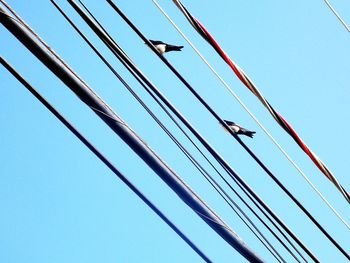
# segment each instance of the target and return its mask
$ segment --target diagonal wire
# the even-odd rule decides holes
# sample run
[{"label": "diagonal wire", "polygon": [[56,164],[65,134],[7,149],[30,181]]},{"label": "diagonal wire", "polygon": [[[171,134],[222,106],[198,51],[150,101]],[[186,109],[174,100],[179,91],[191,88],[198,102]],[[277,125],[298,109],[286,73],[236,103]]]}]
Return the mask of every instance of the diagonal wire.
[{"label": "diagonal wire", "polygon": [[[193,127],[184,117],[163,95],[137,67],[126,57],[124,55],[119,46],[112,43],[111,44],[108,38],[101,30],[77,5],[74,0],[68,0],[68,1],[96,34],[103,40],[115,55],[126,62],[142,79],[159,97],[187,127],[216,159],[224,167],[230,172],[231,178],[235,177],[239,183],[243,185],[246,189],[268,212],[294,240],[315,262],[320,262],[313,254],[296,236],[283,222],[263,201],[249,186],[230,166],[209,144]],[[178,72],[178,76],[193,93],[195,93],[193,89],[183,78]],[[155,47],[142,35],[143,42],[144,40],[152,50],[155,51]],[[241,145],[245,144],[233,133],[232,135],[239,141]],[[222,125],[227,125],[216,115],[215,115]],[[166,60],[157,53],[165,62]],[[201,99],[199,95],[196,94],[197,98]],[[168,62],[168,67],[172,67],[169,63]],[[251,152],[250,150],[250,155],[255,155]],[[205,103],[202,99],[201,103]],[[259,165],[263,165],[260,161]],[[214,115],[215,112],[211,111]],[[245,146],[248,151],[249,149]],[[176,71],[174,68],[172,70]]]},{"label": "diagonal wire", "polygon": [[[304,258],[291,242],[288,238],[282,231],[275,223],[266,212],[264,212],[257,202],[254,202],[254,200],[252,196],[243,188],[235,178],[232,178],[235,182],[250,199],[267,218],[277,229],[281,234],[288,242],[297,252],[302,258],[306,261]],[[118,47],[123,55],[125,55],[125,53],[111,37],[101,24],[98,21],[89,10],[86,10],[99,27],[98,29],[103,31],[107,37],[108,41],[110,41]],[[139,78],[133,71],[128,64],[127,64],[117,56],[119,55],[114,52],[116,51],[111,50],[118,58],[121,62],[130,72],[140,83],[145,89],[149,92],[147,88],[142,82],[143,81],[140,82]],[[246,204],[247,204],[236,192],[232,187],[230,183],[224,178],[222,174],[218,172],[219,175],[236,195]],[[296,258],[293,254],[288,247],[287,248],[283,242],[282,244],[293,257]],[[280,238],[274,233],[272,234],[281,242],[282,242]],[[109,44],[104,41],[106,45],[110,48],[114,48],[109,45]],[[213,166],[211,162],[209,160],[209,162],[213,168],[217,171],[217,169]],[[131,64],[136,67],[136,66],[131,60],[130,63]],[[203,155],[205,159],[207,159],[203,153],[199,150],[202,155]],[[157,102],[157,99],[150,93],[150,94]],[[224,168],[226,172],[228,172],[229,173],[227,169]],[[267,226],[266,223],[263,222],[264,225]],[[252,212],[256,215],[256,214],[253,210]],[[84,9],[86,9],[86,6],[84,6]],[[198,149],[196,145],[194,146]],[[162,108],[164,107],[160,105]],[[171,118],[171,114],[169,117]],[[130,59],[129,57],[126,58]],[[269,227],[266,228],[270,229]],[[299,261],[298,259],[295,260]]]},{"label": "diagonal wire", "polygon": [[269,132],[260,122],[257,118],[247,107],[241,100],[238,96],[223,79],[209,63],[201,53],[188,38],[161,7],[156,1],[152,0],[157,7],[164,15],[181,35],[189,44],[200,57],[220,81],[226,88],[234,97],[244,109],[254,120],[262,129],[271,140],[285,156],[297,170],[304,178],[312,188],[320,197],[325,203],[345,226],[350,230],[350,226],[349,225],[328,201],[313,184],[310,180],[299,167],[291,158],[288,154],[273,137]]},{"label": "diagonal wire", "polygon": [[282,115],[277,112],[263,96],[261,93],[251,80],[246,74],[225,52],[219,45],[213,37],[205,27],[194,17],[190,13],[179,0],[172,0],[175,4],[185,16],[190,23],[194,28],[215,50],[234,72],[235,74],[240,80],[259,100],[265,107],[276,121],[293,139],[299,146],[309,157],[312,161],[318,168],[336,187],[346,200],[350,203],[350,195],[339,182],[337,179],[322,161],[306,144],[299,136],[290,124],[286,121]]},{"label": "diagonal wire", "polygon": [[[241,145],[252,157],[270,176],[294,201],[308,216],[318,228],[333,244],[342,254],[350,260],[350,257],[347,253],[329,234],[311,215],[294,197],[279,181],[260,160],[250,149],[250,148],[241,141],[236,134],[232,132],[217,114],[206,102],[192,87],[182,76],[163,56],[159,54],[155,48],[141,32],[137,28],[121,11],[111,0],[106,0],[112,7],[123,19],[135,32],[153,51],[168,67],[182,82],[191,92],[212,114],[219,122],[222,125],[226,128]],[[298,242],[302,247],[304,246]]]},{"label": "diagonal wire", "polygon": [[282,147],[265,127],[261,123],[257,118],[249,109],[239,97],[231,88],[226,82],[217,72],[189,39],[181,30],[170,17],[155,0],[152,0],[155,5],[174,27],[199,56],[214,74],[230,93],[253,119],[260,127],[265,133],[268,137],[277,147],[288,160],[296,169],[303,177],[311,187],[319,196],[323,201],[346,227],[350,230],[350,226],[345,220],[329,202],[315,186],[300,168],[289,155]]},{"label": "diagonal wire", "polygon": [[[0,13],[4,15],[9,17],[9,18],[14,20],[19,23],[21,23],[24,27],[24,25],[28,26],[27,25],[22,23],[22,21],[21,21],[16,18],[9,16],[1,11],[0,12]],[[271,231],[273,235],[275,235],[277,239],[281,242],[283,246],[285,246],[276,234],[268,227],[264,221],[261,222]],[[281,260],[277,259],[273,252],[264,244],[263,244],[271,253],[280,263],[282,259],[283,263],[284,261],[281,257]],[[113,119],[114,121],[118,122],[123,125],[124,125],[124,123],[112,117],[108,116],[109,117]],[[96,109],[92,107],[90,107],[92,110],[97,111],[98,114],[105,114]],[[195,211],[196,213],[202,217],[203,217],[203,214],[198,212],[199,211]],[[216,169],[210,161],[209,159],[208,161],[214,169]],[[254,232],[253,234],[261,241],[262,241]],[[34,33],[35,36],[40,38],[39,36]],[[71,71],[73,74],[77,74],[75,72]],[[61,60],[60,56],[59,58],[58,56],[57,58]],[[253,210],[251,211],[255,214],[256,214]],[[220,226],[227,228],[223,225]],[[250,229],[249,225],[246,226]],[[205,155],[203,155],[206,159],[207,159]],[[290,251],[287,247],[286,249],[289,251]],[[223,198],[227,200],[224,196]],[[232,207],[232,206],[230,203],[229,205]],[[241,218],[239,214],[238,216]],[[299,262],[297,258],[296,260]],[[33,32],[32,30],[29,31]],[[46,46],[46,45],[47,44],[43,45]],[[76,76],[80,77],[77,75],[76,75]],[[201,150],[199,149],[198,149],[199,151]],[[209,183],[213,184],[210,182],[209,182]],[[295,257],[294,254],[293,257]],[[262,220],[261,218],[260,221]]]},{"label": "diagonal wire", "polygon": [[[186,149],[171,133],[145,104],[142,100],[125,81],[119,74],[103,56],[91,42],[77,27],[74,23],[57,4],[54,0],[50,0],[52,3],[68,22],[83,39],[96,54],[112,72],[122,83],[127,89],[162,129],[179,148],[194,165],[198,170],[233,210],[253,233],[262,243],[279,262],[284,261],[283,259],[249,218],[237,204],[230,197],[220,186],[210,175]],[[187,134],[170,114],[152,93],[151,94],[152,96],[168,115],[188,138],[190,137]],[[241,213],[246,220],[250,223],[255,230],[255,232],[242,217],[237,210]],[[139,79],[137,80],[142,84],[140,85],[144,85]],[[87,9],[86,11],[92,15]],[[85,10],[87,8],[84,6]],[[257,235],[259,234],[261,238]],[[263,242],[265,241],[267,245]],[[279,260],[277,256],[280,258]]]},{"label": "diagonal wire", "polygon": [[324,1],[326,4],[336,17],[346,29],[349,33],[350,32],[350,28],[337,12],[333,7],[328,0],[324,0]]},{"label": "diagonal wire", "polygon": [[63,124],[94,154],[132,191],[151,209],[181,238],[206,262],[213,262],[181,231],[163,212],[162,212],[134,185],[96,148],[81,133],[61,114],[33,87],[4,59],[0,55],[0,63],[32,94]]},{"label": "diagonal wire", "polygon": [[[9,18],[9,15],[0,6],[0,10],[4,15],[0,15],[0,22],[12,33],[58,77],[66,84],[70,87],[73,92],[86,104],[90,106],[94,105],[109,114],[113,114],[113,119],[118,118],[116,126],[104,116],[97,113],[99,117],[135,151],[179,196],[186,204],[198,213],[198,209],[202,211],[198,215],[205,213],[206,217],[201,217],[204,221],[233,247],[243,256],[249,259],[261,262],[261,260],[225,223],[184,181],[130,128],[123,122],[119,118],[108,105],[91,90],[91,88],[84,83],[63,64],[60,63],[61,59],[55,56],[48,50],[38,44],[35,36],[21,24],[15,23],[18,21],[12,22],[13,18]],[[212,220],[207,220],[208,216]]]}]

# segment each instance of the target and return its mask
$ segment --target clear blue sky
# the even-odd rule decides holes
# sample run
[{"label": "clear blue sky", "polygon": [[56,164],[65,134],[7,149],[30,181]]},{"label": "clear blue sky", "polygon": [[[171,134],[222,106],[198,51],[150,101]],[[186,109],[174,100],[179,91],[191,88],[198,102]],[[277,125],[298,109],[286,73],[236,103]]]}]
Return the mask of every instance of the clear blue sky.
[{"label": "clear blue sky", "polygon": [[[201,262],[200,258],[170,229],[154,214],[4,69],[0,67],[0,119],[1,123],[0,156],[0,262]],[[350,139],[348,135],[350,111],[349,35],[322,1],[222,1],[183,1],[190,11],[204,24],[234,60],[246,71],[269,101],[291,123],[314,152],[318,154],[346,188],[350,191],[349,158]],[[269,262],[273,259],[262,246],[210,187],[130,95],[90,50],[48,1],[19,1],[7,1],[64,60],[70,64],[91,87],[114,108],[117,113],[213,208],[252,249]],[[32,84],[111,159],[116,166],[171,218],[214,262],[244,262],[243,258],[222,240],[188,208],[178,198],[163,182],[66,87],[12,36],[2,25],[0,31],[0,54],[16,67]],[[192,123],[323,262],[346,262],[345,258],[324,237],[239,146],[219,125],[105,2],[88,0],[87,4],[136,63]],[[298,198],[341,245],[350,253],[350,233],[320,200],[298,173],[273,145],[254,122],[228,94],[206,67],[150,1],[115,1],[148,38],[185,45],[183,52],[167,54],[168,58],[223,118],[233,120],[257,132],[256,137],[245,141],[277,176]],[[277,125],[256,98],[242,85],[210,47],[193,30],[171,1],[160,0],[162,5],[257,116],[346,220],[350,221],[350,206],[290,138]],[[58,1],[93,40],[115,67],[185,144],[192,148],[136,82],[88,29],[65,1]],[[333,0],[334,5],[350,23],[349,1]],[[290,262],[289,257],[274,240],[275,245]]]}]

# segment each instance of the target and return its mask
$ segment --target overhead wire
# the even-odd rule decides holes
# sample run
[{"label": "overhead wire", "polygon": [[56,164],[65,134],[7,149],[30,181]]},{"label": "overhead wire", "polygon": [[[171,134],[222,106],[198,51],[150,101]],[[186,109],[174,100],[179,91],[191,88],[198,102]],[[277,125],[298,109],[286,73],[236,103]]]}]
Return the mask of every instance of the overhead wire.
[{"label": "overhead wire", "polygon": [[[175,124],[181,131],[189,140],[193,145],[208,162],[212,168],[216,171],[223,180],[226,180],[223,176],[215,167],[212,163],[199,148],[196,144],[177,122],[168,111],[155,96],[145,85],[138,77],[137,75],[133,74],[133,75],[137,80],[146,90],[156,102]],[[258,216],[259,221],[260,221],[266,226],[267,226],[265,222],[260,218],[244,200],[239,194],[238,192],[233,189],[232,189],[238,198],[244,202],[247,206],[254,214],[254,215]],[[210,177],[219,188],[223,191],[220,185],[210,176],[208,172],[204,172],[207,174],[207,177]],[[224,195],[232,202],[234,202],[230,196],[225,192],[224,191]],[[94,17],[88,9],[86,11],[91,15],[94,20],[98,23],[98,22]],[[275,236],[277,235],[270,229],[269,229],[271,233]],[[104,30],[103,26],[101,29]],[[280,240],[279,238],[280,242],[283,242]],[[103,25],[98,24],[101,26]],[[284,244],[281,245],[285,246]],[[85,6],[84,9],[86,8]]]},{"label": "overhead wire", "polygon": [[324,1],[328,7],[333,13],[336,17],[338,19],[348,32],[350,32],[350,28],[347,24],[341,17],[335,9],[328,0],[324,0]]},{"label": "overhead wire", "polygon": [[[203,176],[230,207],[250,230],[274,257],[280,262],[286,262],[264,235],[260,232],[258,228],[239,206],[204,168],[200,164],[163,124],[156,116],[147,106],[143,101],[113,67],[104,57],[91,42],[81,31],[62,9],[54,0],[50,0],[54,6],[62,15],[66,20],[82,38],[87,44],[94,52],[112,72],[119,80],[124,86],[133,96],[141,105],[152,118],[177,146]],[[168,111],[164,108],[169,117],[172,117]],[[176,125],[181,129],[181,126],[174,120]],[[185,135],[189,137],[186,132],[182,130],[185,134]],[[250,224],[250,225],[245,221],[247,220]],[[162,108],[163,106],[161,103],[160,105]],[[141,81],[140,84],[144,85]],[[155,97],[156,101],[158,99]],[[242,215],[241,217],[240,212]]]},{"label": "overhead wire", "polygon": [[180,80],[201,103],[216,119],[230,133],[248,153],[260,166],[283,190],[298,206],[327,238],[344,256],[350,260],[350,256],[348,254],[334,239],[317,221],[302,205],[289,191],[273,174],[245,143],[236,135],[218,115],[198,93],[194,89],[183,77],[169,62],[165,57],[161,55],[149,41],[138,29],[123,13],[111,0],[106,0],[112,7],[122,18],[135,32],[153,51],[164,63]]},{"label": "overhead wire", "polygon": [[320,171],[329,179],[348,202],[350,203],[350,194],[346,192],[345,188],[340,184],[338,180],[335,176],[327,167],[322,161],[306,144],[296,132],[290,124],[286,121],[282,115],[275,110],[258,89],[252,81],[246,74],[225,52],[219,45],[213,37],[209,32],[184,6],[179,0],[172,0],[175,4],[184,15],[197,32],[207,41],[227,64],[238,78],[259,100],[268,111],[278,124],[282,127],[285,132],[287,132],[298,145],[308,156]]},{"label": "overhead wire", "polygon": [[182,200],[188,206],[219,235],[243,256],[248,260],[263,262],[234,232],[180,177],[122,120],[103,100],[94,93],[90,87],[74,74],[55,56],[48,49],[38,42],[37,37],[20,23],[9,16],[7,12],[0,6],[0,21],[13,35],[63,82],[78,96],[80,100],[90,107],[120,138],[159,176]]},{"label": "overhead wire", "polygon": [[264,132],[273,143],[281,152],[302,176],[310,186],[315,192],[329,208],[340,221],[350,230],[350,226],[347,222],[333,206],[329,202],[311,181],[280,144],[277,141],[272,135],[258,119],[250,110],[239,97],[232,89],[227,83],[217,72],[213,67],[206,59],[203,55],[182,31],[164,10],[157,1],[153,0],[152,1],[154,4],[179,33],[192,48],[213,73],[229,92],[252,118]]},{"label": "overhead wire", "polygon": [[135,194],[157,215],[184,241],[206,262],[212,262],[209,257],[196,246],[170,219],[154,204],[130,181],[123,174],[83,135],[53,106],[27,81],[0,55],[0,63],[40,102],[71,132],[103,163]]},{"label": "overhead wire", "polygon": [[12,9],[10,5],[5,2],[4,0],[0,0],[0,4],[1,2],[6,8],[16,19],[15,21],[16,21],[25,27],[50,53],[56,58],[75,76],[86,86],[87,85],[71,67],[48,45],[28,24]]},{"label": "overhead wire", "polygon": [[[143,80],[161,99],[176,115],[196,136],[212,155],[216,157],[220,162],[220,164],[227,168],[230,172],[232,177],[236,177],[239,183],[241,183],[258,201],[268,212],[284,229],[298,244],[315,262],[320,262],[313,254],[277,216],[262,200],[246,183],[227,163],[206,141],[189,123],[163,95],[159,91],[149,80],[124,54],[120,49],[120,48],[109,41],[108,36],[101,31],[97,26],[77,5],[74,0],[67,0],[94,32],[105,42],[110,42],[107,45],[110,49],[114,51],[116,55],[121,57]],[[154,46],[149,43],[146,38],[145,42],[147,41],[149,46],[153,49],[155,49]],[[232,136],[236,136],[235,134]]]},{"label": "overhead wire", "polygon": [[[248,197],[258,208],[276,228],[287,241],[300,256],[306,261],[302,254],[298,251],[294,245],[277,225],[273,221],[268,214],[266,214],[258,204],[252,200],[253,197],[240,185],[239,185],[238,181],[233,178],[236,183]],[[79,1],[83,7],[86,11],[91,17],[98,26],[98,30],[102,30],[108,40],[112,42],[112,43],[117,46],[119,45],[115,42],[104,28],[94,16],[80,0]],[[221,173],[218,173],[222,179],[229,187],[240,199],[244,203],[247,205],[247,206],[267,228],[271,231],[271,229],[263,220],[262,222],[260,218],[255,211],[251,210],[250,206],[242,198],[231,185],[223,176]],[[128,64],[127,64],[117,56],[120,61],[130,72],[139,82],[141,86],[145,88],[147,92],[149,92],[146,86],[141,82],[139,78],[133,71]],[[284,243],[273,231],[272,233],[276,238],[297,261],[300,262],[295,255]],[[82,15],[83,13],[79,8],[73,1],[73,5]],[[130,59],[127,55],[124,50],[120,49],[121,53]],[[111,49],[112,48],[109,44],[104,41],[107,46]],[[130,63],[137,67],[131,60]],[[150,95],[155,98],[151,92]],[[202,155],[204,154],[199,150]],[[158,104],[157,98],[156,101]],[[162,108],[164,107],[160,105]],[[113,50],[112,51],[113,54]]]}]

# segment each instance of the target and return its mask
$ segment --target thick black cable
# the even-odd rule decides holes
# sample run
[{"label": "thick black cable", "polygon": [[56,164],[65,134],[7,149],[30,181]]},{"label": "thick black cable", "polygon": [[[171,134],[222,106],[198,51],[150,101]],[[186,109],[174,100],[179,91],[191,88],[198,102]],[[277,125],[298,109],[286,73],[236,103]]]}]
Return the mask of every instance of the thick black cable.
[{"label": "thick black cable", "polygon": [[[279,262],[286,262],[270,243],[267,239],[259,230],[251,220],[244,212],[235,201],[230,198],[230,197],[220,185],[216,181],[199,163],[174,136],[163,124],[147,106],[142,100],[111,65],[90,41],[58,5],[54,0],[50,0],[55,7],[67,21],[83,39],[88,45],[103,62],[122,83],[125,87],[141,105],[153,119],[162,129],[179,148],[197,169],[218,193],[225,201],[243,222],[258,239]],[[158,103],[168,115],[170,117],[174,120],[176,125],[189,137],[185,131],[181,127],[166,109],[158,100],[155,96],[154,98]],[[245,217],[258,234],[254,231],[244,219]],[[92,15],[86,7],[81,3],[90,15]],[[242,217],[239,213],[240,212],[244,216]],[[239,212],[234,208],[236,207],[239,211]],[[142,86],[144,83],[140,82]],[[261,219],[262,223],[266,225]],[[275,233],[271,230],[272,234]],[[139,78],[138,81],[141,81]],[[259,234],[261,237],[260,239]]]},{"label": "thick black cable", "polygon": [[111,129],[116,134],[169,186],[187,206],[188,206],[206,223],[229,244],[248,260],[255,262],[263,262],[234,232],[172,169],[134,132],[130,129],[128,125],[75,73],[57,54],[55,55],[51,48],[44,47],[38,39],[37,35],[17,21],[10,17],[6,10],[0,6],[0,22],[30,51],[49,69],[79,97],[79,99],[92,109]]},{"label": "thick black cable", "polygon": [[174,67],[159,53],[148,40],[125,15],[111,0],[106,0],[112,7],[122,18],[135,32],[149,47],[153,47],[152,49],[157,55],[167,66],[180,80],[200,102],[219,122],[220,124],[224,126],[239,143],[249,154],[274,181],[293,201],[309,218],[317,227],[338,250],[346,257],[350,260],[350,257],[347,253],[330,235],[317,221],[307,210],[289,191],[273,174],[245,143],[235,134],[219,116],[206,102],[192,87]]},{"label": "thick black cable", "polygon": [[64,125],[97,157],[132,191],[153,211],[182,239],[206,262],[212,262],[181,230],[158,208],[134,185],[91,143],[61,114],[33,87],[2,57],[0,55],[0,62],[21,84],[33,95]]},{"label": "thick black cable", "polygon": [[[96,34],[105,42],[111,42],[107,46],[111,49],[115,48],[115,52],[125,60],[129,65],[133,69],[138,73],[143,81],[149,85],[152,89],[171,110],[183,121],[186,126],[190,129],[213,156],[219,161],[221,165],[225,166],[230,172],[232,177],[237,177],[238,181],[246,187],[247,189],[258,201],[272,216],[284,229],[303,249],[314,261],[319,262],[317,258],[313,254],[295,235],[277,216],[246,183],[240,176],[233,171],[233,170],[223,159],[189,123],[159,91],[141,72],[129,59],[120,49],[117,45],[115,45],[110,41],[108,36],[102,32],[99,28],[81,9],[73,0],[67,0],[85,21]],[[150,47],[154,49],[156,47],[152,46]],[[147,43],[149,41],[146,39]]]}]

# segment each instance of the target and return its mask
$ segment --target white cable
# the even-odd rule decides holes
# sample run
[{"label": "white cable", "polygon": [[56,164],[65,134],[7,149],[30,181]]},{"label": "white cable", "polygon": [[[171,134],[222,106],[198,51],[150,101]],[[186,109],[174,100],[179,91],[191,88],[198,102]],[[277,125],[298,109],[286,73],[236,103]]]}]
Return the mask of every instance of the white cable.
[{"label": "white cable", "polygon": [[151,0],[161,12],[168,20],[181,35],[192,48],[200,57],[203,61],[210,69],[219,80],[244,109],[254,120],[264,132],[270,139],[278,148],[289,161],[297,170],[303,177],[312,188],[326,204],[344,225],[350,230],[350,226],[335,209],[321,193],[313,184],[310,180],[293,160],[289,155],[280,145],[269,132],[260,122],[257,118],[248,108],[238,96],[230,87],[225,81],[216,71],[209,63],[201,53],[188,38],[179,28],[162,8],[156,0]]},{"label": "white cable", "polygon": [[346,29],[349,33],[350,32],[350,28],[349,27],[345,22],[336,11],[329,2],[328,0],[324,0],[324,1],[329,8],[334,14],[337,18],[342,24]]}]

